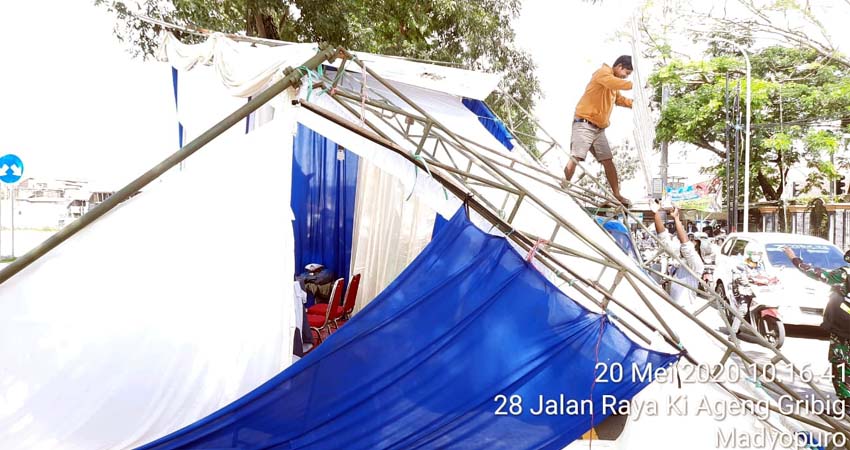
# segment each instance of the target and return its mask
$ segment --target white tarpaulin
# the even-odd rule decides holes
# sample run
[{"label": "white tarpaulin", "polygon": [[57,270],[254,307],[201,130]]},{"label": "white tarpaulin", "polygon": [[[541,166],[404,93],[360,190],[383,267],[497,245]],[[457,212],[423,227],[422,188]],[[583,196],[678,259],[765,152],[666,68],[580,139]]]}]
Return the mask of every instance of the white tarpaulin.
[{"label": "white tarpaulin", "polygon": [[[292,116],[284,113],[249,135],[234,135],[214,142],[191,157],[193,170],[156,182],[0,286],[0,449],[91,449],[134,448],[201,419],[249,392],[291,364],[294,320],[292,277],[294,266],[290,203],[292,147]],[[247,186],[262,185],[261,189],[234,189],[235,183]]]},{"label": "white tarpaulin", "polygon": [[[160,50],[160,57],[167,60],[175,67],[181,70],[189,70],[199,65],[213,64],[223,83],[234,96],[247,97],[257,93],[267,86],[281,78],[283,69],[287,67],[297,67],[316,53],[317,45],[312,43],[294,44],[271,47],[237,43],[218,33],[211,35],[205,43],[191,45],[183,44],[170,33],[165,35]],[[386,79],[432,90],[480,100],[484,100],[497,86],[501,78],[500,74],[485,73],[411,61],[403,59],[361,52],[352,53],[369,68],[381,74]],[[361,70],[355,63],[348,63],[345,69],[356,72]]]}]

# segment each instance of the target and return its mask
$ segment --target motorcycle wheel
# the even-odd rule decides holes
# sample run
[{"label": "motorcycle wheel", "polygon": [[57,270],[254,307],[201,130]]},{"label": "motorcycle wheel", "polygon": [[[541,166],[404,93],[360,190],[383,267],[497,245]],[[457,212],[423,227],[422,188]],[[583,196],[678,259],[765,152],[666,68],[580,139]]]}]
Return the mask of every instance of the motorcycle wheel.
[{"label": "motorcycle wheel", "polygon": [[716,292],[723,302],[719,305],[726,317],[730,324],[732,324],[734,319],[734,313],[731,312],[732,305],[730,303],[722,284],[718,282],[715,289]]},{"label": "motorcycle wheel", "polygon": [[783,345],[785,337],[785,327],[781,320],[771,316],[764,316],[759,322],[759,332],[771,345],[778,349]]}]

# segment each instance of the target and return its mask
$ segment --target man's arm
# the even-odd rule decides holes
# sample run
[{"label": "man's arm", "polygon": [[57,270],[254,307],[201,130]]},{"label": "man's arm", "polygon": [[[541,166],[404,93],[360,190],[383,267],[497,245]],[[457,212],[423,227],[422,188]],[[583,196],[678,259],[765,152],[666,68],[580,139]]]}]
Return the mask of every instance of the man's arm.
[{"label": "man's arm", "polygon": [[677,236],[681,244],[681,255],[689,267],[699,276],[704,270],[704,264],[701,258],[697,253],[693,242],[688,239],[687,234],[680,219],[680,210],[675,206],[672,212]]},{"label": "man's arm", "polygon": [[686,232],[682,224],[680,219],[680,215],[678,207],[674,207],[672,213],[678,239],[683,244],[689,242]]},{"label": "man's arm", "polygon": [[615,76],[611,73],[601,73],[596,77],[596,81],[603,85],[605,87],[612,90],[631,90],[633,86],[632,82],[627,80],[621,79]]},{"label": "man's arm", "polygon": [[628,98],[624,97],[617,92],[615,102],[616,105],[629,108],[632,108],[633,102],[633,100]]},{"label": "man's arm", "polygon": [[805,263],[798,257],[794,253],[790,247],[786,247],[782,249],[786,255],[791,261],[794,266],[800,270],[807,276],[818,281],[825,283],[831,286],[840,285],[844,285],[846,272],[840,268],[830,271]]},{"label": "man's arm", "polygon": [[658,209],[654,209],[654,221],[656,233],[659,234],[665,231],[666,229],[662,221],[660,212]]},{"label": "man's arm", "polygon": [[650,208],[654,214],[654,221],[656,233],[661,246],[663,249],[671,254],[675,254],[675,250],[670,243],[668,236],[669,234],[664,225],[662,220],[662,216],[660,212],[660,205],[656,202],[650,203]]}]

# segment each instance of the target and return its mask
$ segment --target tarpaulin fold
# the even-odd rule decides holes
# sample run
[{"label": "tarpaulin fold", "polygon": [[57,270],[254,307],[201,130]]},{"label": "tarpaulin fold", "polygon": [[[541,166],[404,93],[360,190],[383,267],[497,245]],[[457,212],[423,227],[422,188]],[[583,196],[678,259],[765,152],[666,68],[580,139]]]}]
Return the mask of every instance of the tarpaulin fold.
[{"label": "tarpaulin fold", "polygon": [[628,255],[638,262],[640,262],[637,251],[628,228],[621,222],[617,220],[605,220],[601,218],[596,218],[597,222],[612,236],[619,247]]},{"label": "tarpaulin fold", "polygon": [[[247,396],[195,424],[142,448],[145,450],[230,448],[299,449],[395,449],[440,448],[485,449],[561,448],[591,428],[591,409],[574,414],[534,414],[541,400],[592,400],[595,423],[600,423],[611,411],[603,411],[601,398],[606,394],[627,401],[651,381],[624,376],[619,382],[592,382],[601,375],[596,361],[609,366],[620,364],[627,370],[667,366],[676,360],[676,356],[647,350],[635,344],[604,316],[588,311],[562,293],[529,264],[502,238],[485,233],[469,223],[462,208],[405,271],[364,309],[306,357]],[[521,397],[523,411],[512,414],[508,405],[501,406],[500,395]]]},{"label": "tarpaulin fold", "polygon": [[513,149],[514,145],[511,141],[513,137],[504,124],[489,108],[484,101],[467,98],[463,98],[462,102],[467,108],[478,116],[478,120],[487,130],[492,135],[509,150]]}]

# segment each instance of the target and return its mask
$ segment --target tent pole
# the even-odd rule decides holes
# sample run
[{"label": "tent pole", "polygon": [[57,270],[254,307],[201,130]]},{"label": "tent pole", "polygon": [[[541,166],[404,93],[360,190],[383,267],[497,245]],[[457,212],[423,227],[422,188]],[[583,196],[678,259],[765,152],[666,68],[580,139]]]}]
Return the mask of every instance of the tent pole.
[{"label": "tent pole", "polygon": [[[271,86],[176,152],[128,184],[99,205],[56,233],[39,245],[22,256],[0,271],[0,285],[81,230],[139,191],[151,182],[210,142],[289,87],[297,85],[302,77],[301,71],[288,68],[284,72],[286,76]],[[322,43],[319,52],[304,63],[304,67],[314,70],[325,61],[333,62],[338,56],[340,51]]]}]

